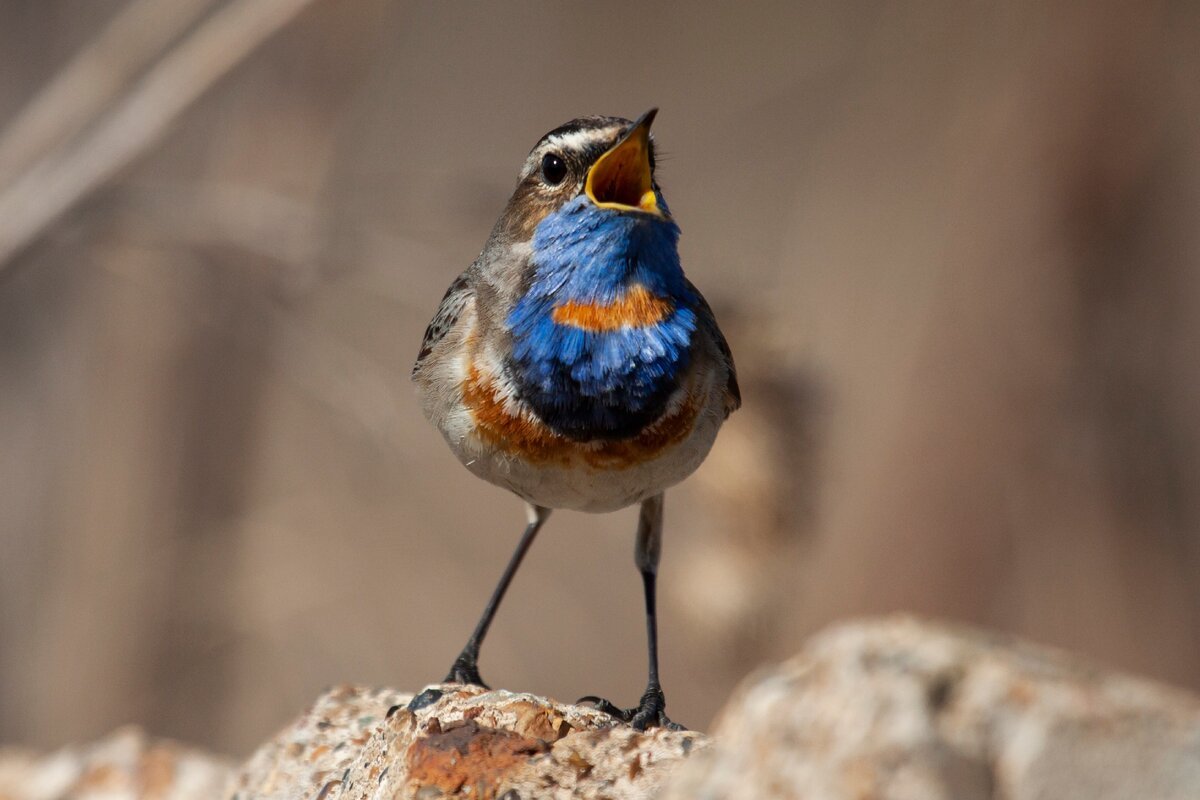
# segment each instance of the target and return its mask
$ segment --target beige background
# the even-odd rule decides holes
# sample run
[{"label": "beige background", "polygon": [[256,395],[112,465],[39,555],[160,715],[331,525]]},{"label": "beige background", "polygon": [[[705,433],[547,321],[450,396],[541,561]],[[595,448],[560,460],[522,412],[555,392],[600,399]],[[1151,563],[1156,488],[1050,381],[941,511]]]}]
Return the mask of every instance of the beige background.
[{"label": "beige background", "polygon": [[[703,728],[734,684],[757,665],[791,655],[807,633],[835,618],[903,609],[1017,632],[1166,680],[1200,687],[1200,6],[1189,2],[997,3],[479,4],[318,0],[208,90],[127,166],[0,266],[0,741],[47,746],[99,734],[125,721],[233,753],[244,753],[332,682],[359,682],[415,689],[441,676],[468,632],[524,521],[521,503],[463,471],[420,415],[407,375],[422,332],[445,287],[480,249],[528,149],[544,131],[582,113],[634,115],[657,104],[664,190],[683,229],[684,266],[716,307],[741,368],[745,402],[699,473],[668,496],[662,610],[664,674],[672,717]],[[645,681],[640,584],[631,560],[633,511],[604,516],[555,515],[518,578],[483,653],[482,672],[496,685],[569,699],[593,692],[632,704]],[[12,0],[0,6],[0,124],[8,124],[125,4],[116,0]],[[145,76],[137,71],[105,108]]]}]

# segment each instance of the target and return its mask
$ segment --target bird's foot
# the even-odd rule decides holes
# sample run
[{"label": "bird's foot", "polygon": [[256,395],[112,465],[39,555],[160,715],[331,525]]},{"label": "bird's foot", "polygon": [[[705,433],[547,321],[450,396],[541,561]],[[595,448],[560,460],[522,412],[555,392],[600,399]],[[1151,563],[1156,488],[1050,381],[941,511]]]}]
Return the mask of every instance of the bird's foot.
[{"label": "bird's foot", "polygon": [[[464,653],[459,655],[442,683],[449,684],[475,685],[487,689],[491,689],[483,680],[479,672],[476,658]],[[436,703],[445,693],[442,689],[430,687],[414,697],[406,706],[409,711],[414,712]],[[389,715],[396,709],[390,709]]]},{"label": "bird's foot", "polygon": [[442,683],[454,683],[480,686],[486,689],[490,689],[481,676],[478,669],[477,658],[465,653],[458,656]]},{"label": "bird's foot", "polygon": [[623,709],[605,699],[594,696],[587,696],[579,699],[576,703],[589,703],[599,710],[628,724],[636,730],[641,731],[654,727],[659,727],[671,730],[687,730],[684,726],[669,719],[665,712],[665,697],[661,688],[651,686],[643,695],[637,707]]}]

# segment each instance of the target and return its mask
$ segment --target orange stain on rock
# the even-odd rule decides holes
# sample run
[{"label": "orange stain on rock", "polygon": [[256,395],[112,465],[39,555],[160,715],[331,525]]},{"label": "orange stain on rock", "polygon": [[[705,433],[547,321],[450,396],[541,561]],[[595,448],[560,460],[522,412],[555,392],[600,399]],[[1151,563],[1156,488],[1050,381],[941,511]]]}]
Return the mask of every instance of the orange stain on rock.
[{"label": "orange stain on rock", "polygon": [[463,403],[471,412],[476,424],[475,434],[486,443],[501,451],[534,463],[568,465],[580,462],[597,469],[626,469],[653,459],[667,448],[683,441],[692,431],[699,412],[699,404],[691,394],[674,410],[629,439],[585,442],[574,440],[556,433],[539,421],[527,415],[511,413],[487,381],[472,364],[463,387]]},{"label": "orange stain on rock", "polygon": [[607,304],[579,303],[569,301],[554,308],[551,315],[555,323],[592,332],[607,332],[629,327],[646,327],[659,323],[668,317],[674,308],[671,302],[650,293],[643,285],[633,285],[620,300]]},{"label": "orange stain on rock", "polygon": [[503,785],[531,761],[548,753],[551,747],[546,740],[522,736],[514,732],[480,726],[472,720],[453,723],[444,728],[435,718],[421,737],[410,745],[406,758],[410,791],[432,786],[452,795],[469,794],[482,800],[496,800]]}]

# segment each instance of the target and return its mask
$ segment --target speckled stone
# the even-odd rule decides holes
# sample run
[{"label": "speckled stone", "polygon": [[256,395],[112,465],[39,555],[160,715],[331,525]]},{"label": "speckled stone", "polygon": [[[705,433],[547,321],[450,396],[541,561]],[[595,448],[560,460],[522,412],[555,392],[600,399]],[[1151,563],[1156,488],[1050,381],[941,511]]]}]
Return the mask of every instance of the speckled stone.
[{"label": "speckled stone", "polygon": [[1064,653],[992,635],[902,618],[838,626],[812,639],[798,658],[749,678],[720,713],[713,735],[716,746],[681,769],[663,797],[669,800],[1051,800],[1193,800],[1200,797],[1200,698],[1176,689],[1098,669]]},{"label": "speckled stone", "polygon": [[135,800],[152,798],[156,800],[210,800],[221,797],[232,773],[232,764],[229,760],[208,754],[168,741],[150,739],[136,727],[125,727],[91,744],[68,747],[46,755],[12,749],[0,751],[0,800]]},{"label": "speckled stone", "polygon": [[0,751],[0,800],[293,800],[451,800],[535,800],[659,798],[681,800],[1111,800],[1200,798],[1200,699],[1183,691],[1098,669],[1066,654],[989,634],[898,618],[841,625],[813,638],[797,658],[748,678],[721,713],[712,742],[700,733],[656,730],[639,733],[592,708],[567,705],[530,695],[453,685],[437,685],[418,709],[407,710],[411,695],[384,689],[336,688],[234,770],[227,761],[125,728],[95,743],[43,755],[12,749]]},{"label": "speckled stone", "polygon": [[405,708],[412,695],[343,687],[327,693],[302,718],[258,751],[235,777],[229,793],[238,800],[308,797],[323,800],[469,798],[476,800],[531,800],[539,798],[632,800],[657,796],[670,773],[691,754],[707,747],[707,738],[698,733],[657,730],[639,733],[592,708],[566,705],[531,695],[452,685],[432,686],[440,697],[412,712]]}]

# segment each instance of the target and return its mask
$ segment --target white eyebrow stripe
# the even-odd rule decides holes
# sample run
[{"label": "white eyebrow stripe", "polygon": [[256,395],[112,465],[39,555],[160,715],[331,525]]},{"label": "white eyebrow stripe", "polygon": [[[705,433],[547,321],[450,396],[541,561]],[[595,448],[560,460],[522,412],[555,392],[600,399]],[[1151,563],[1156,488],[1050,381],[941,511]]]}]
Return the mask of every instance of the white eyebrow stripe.
[{"label": "white eyebrow stripe", "polygon": [[613,126],[609,128],[587,129],[549,135],[532,153],[523,168],[519,179],[523,179],[534,173],[539,168],[542,157],[548,152],[555,151],[579,153],[598,143],[605,144],[613,137],[614,132],[619,130],[619,126]]},{"label": "white eyebrow stripe", "polygon": [[567,150],[577,152],[582,151],[598,142],[608,141],[615,129],[609,128],[599,129],[582,130],[552,135],[546,142],[545,147],[557,147]]}]

